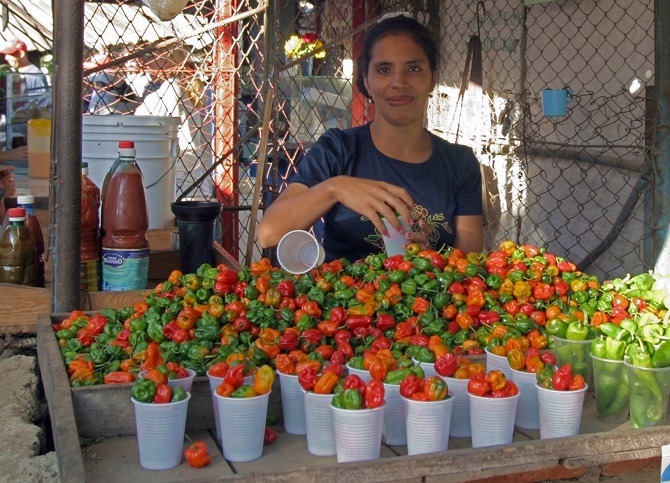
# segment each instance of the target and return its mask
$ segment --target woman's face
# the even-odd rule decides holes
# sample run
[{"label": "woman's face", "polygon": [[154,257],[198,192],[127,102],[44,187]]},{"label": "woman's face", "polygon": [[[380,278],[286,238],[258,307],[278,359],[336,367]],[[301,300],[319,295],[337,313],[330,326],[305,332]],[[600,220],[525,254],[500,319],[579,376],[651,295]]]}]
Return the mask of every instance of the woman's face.
[{"label": "woman's face", "polygon": [[435,74],[431,71],[428,58],[421,46],[410,37],[404,34],[393,34],[382,38],[373,47],[365,81],[365,85],[375,104],[375,116],[393,125],[405,125],[415,122],[423,122],[425,110],[428,98],[435,85]]}]

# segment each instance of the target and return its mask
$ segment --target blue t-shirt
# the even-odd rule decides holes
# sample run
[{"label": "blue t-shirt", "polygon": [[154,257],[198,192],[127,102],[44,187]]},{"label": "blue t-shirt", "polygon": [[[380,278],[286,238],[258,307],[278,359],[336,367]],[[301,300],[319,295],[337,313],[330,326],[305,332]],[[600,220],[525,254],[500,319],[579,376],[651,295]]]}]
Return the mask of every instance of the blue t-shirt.
[{"label": "blue t-shirt", "polygon": [[[431,244],[438,248],[444,245],[453,246],[455,237],[454,216],[482,215],[481,178],[479,164],[472,150],[468,147],[450,143],[430,133],[433,149],[430,158],[424,162],[416,164],[397,160],[384,155],[375,146],[370,135],[370,125],[366,125],[345,130],[330,129],[324,133],[299,164],[297,172],[291,183],[300,183],[310,188],[331,177],[342,175],[383,181],[404,187],[414,199],[415,206],[411,214],[416,225],[423,218],[431,227]],[[361,215],[338,203],[323,218],[323,243],[327,261],[344,257],[350,260],[356,260],[384,250],[382,237],[368,218]]]}]

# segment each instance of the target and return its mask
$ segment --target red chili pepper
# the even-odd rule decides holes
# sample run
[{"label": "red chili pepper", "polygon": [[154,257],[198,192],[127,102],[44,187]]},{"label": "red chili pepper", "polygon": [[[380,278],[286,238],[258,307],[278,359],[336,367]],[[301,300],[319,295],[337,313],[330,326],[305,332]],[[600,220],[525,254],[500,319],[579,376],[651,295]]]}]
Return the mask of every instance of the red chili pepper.
[{"label": "red chili pepper", "polygon": [[350,342],[346,341],[342,341],[337,344],[337,349],[342,351],[347,359],[351,359],[354,355],[354,351],[352,346]]},{"label": "red chili pepper", "polygon": [[220,271],[216,278],[216,282],[222,282],[228,284],[235,284],[239,279],[238,272],[230,269],[223,269],[219,268]]},{"label": "red chili pepper", "polygon": [[288,297],[292,297],[295,293],[295,285],[293,281],[289,279],[285,279],[280,281],[277,285],[277,289],[282,296]]},{"label": "red chili pepper", "polygon": [[194,468],[201,468],[207,465],[211,462],[211,456],[205,443],[201,441],[195,441],[189,445],[189,447],[185,450],[184,455],[189,465]]},{"label": "red chili pepper", "polygon": [[341,342],[347,342],[351,339],[352,335],[350,331],[344,330],[340,330],[335,334],[334,339],[336,346]]},{"label": "red chili pepper", "polygon": [[318,379],[318,375],[316,370],[310,366],[305,366],[304,368],[298,371],[298,381],[302,388],[308,391],[312,391],[314,388]]},{"label": "red chili pepper", "polygon": [[365,394],[366,384],[358,375],[354,374],[350,374],[343,380],[342,387],[343,390],[348,389],[355,389],[359,391],[364,398]]},{"label": "red chili pepper", "polygon": [[343,307],[336,306],[331,309],[330,314],[330,319],[337,324],[340,325],[345,321],[348,315],[346,311]]},{"label": "red chili pepper", "polygon": [[278,347],[283,351],[289,352],[289,351],[297,349],[299,345],[299,337],[297,332],[292,330],[290,331],[285,331],[279,338]]},{"label": "red chili pepper", "polygon": [[331,365],[332,364],[342,365],[346,363],[347,358],[343,350],[341,349],[336,349],[332,354],[330,358]]},{"label": "red chili pepper", "polygon": [[276,431],[272,428],[268,426],[266,426],[264,433],[264,445],[269,445],[275,442],[277,438],[277,434]]},{"label": "red chili pepper", "polygon": [[234,284],[233,288],[233,292],[241,299],[245,297],[245,292],[246,288],[250,285],[246,282],[242,281],[239,281]]},{"label": "red chili pepper", "polygon": [[375,380],[371,380],[366,384],[366,388],[364,397],[365,405],[368,408],[372,409],[380,406],[384,404],[385,392],[384,386],[382,381]]},{"label": "red chili pepper", "polygon": [[376,351],[379,351],[385,349],[389,349],[392,345],[392,343],[387,337],[383,336],[385,337],[380,337],[376,339],[373,343],[371,348]]},{"label": "red chili pepper", "polygon": [[224,382],[228,383],[235,389],[236,389],[243,385],[244,381],[245,364],[242,363],[229,367],[224,377]]},{"label": "red chili pepper", "polygon": [[333,337],[337,333],[338,329],[338,324],[331,320],[325,320],[317,323],[317,328],[327,337]]},{"label": "red chili pepper", "polygon": [[383,263],[384,268],[388,271],[394,270],[398,268],[399,264],[404,261],[403,255],[399,254],[398,255],[394,255],[385,259]]},{"label": "red chili pepper", "polygon": [[572,368],[570,364],[565,364],[556,370],[552,379],[552,385],[555,390],[568,390],[569,387],[572,380]]},{"label": "red chili pepper", "polygon": [[153,402],[159,404],[163,404],[171,402],[172,392],[172,388],[167,384],[161,384],[156,387],[156,390]]},{"label": "red chili pepper", "polygon": [[316,348],[314,352],[320,354],[324,361],[330,360],[332,355],[333,354],[335,349],[330,345],[326,344],[323,344]]},{"label": "red chili pepper", "polygon": [[378,328],[383,331],[393,328],[396,324],[395,318],[391,314],[385,313],[378,313],[376,318],[375,325]]},{"label": "red chili pepper", "polygon": [[372,317],[364,315],[350,315],[346,320],[347,325],[350,330],[353,330],[358,327],[368,327],[372,326],[373,321]]},{"label": "red chili pepper", "polygon": [[434,367],[436,372],[440,375],[446,377],[452,377],[456,371],[458,367],[458,363],[457,359],[455,355],[451,353],[448,353],[436,359]]},{"label": "red chili pepper", "polygon": [[233,327],[238,333],[250,331],[251,327],[251,323],[245,316],[239,316],[234,319],[232,323]]},{"label": "red chili pepper", "polygon": [[412,345],[426,347],[428,347],[430,339],[427,335],[423,334],[416,334],[411,336],[410,343]]},{"label": "red chili pepper", "polygon": [[402,396],[410,398],[414,393],[422,391],[424,387],[424,379],[414,374],[410,374],[401,381],[399,391]]}]

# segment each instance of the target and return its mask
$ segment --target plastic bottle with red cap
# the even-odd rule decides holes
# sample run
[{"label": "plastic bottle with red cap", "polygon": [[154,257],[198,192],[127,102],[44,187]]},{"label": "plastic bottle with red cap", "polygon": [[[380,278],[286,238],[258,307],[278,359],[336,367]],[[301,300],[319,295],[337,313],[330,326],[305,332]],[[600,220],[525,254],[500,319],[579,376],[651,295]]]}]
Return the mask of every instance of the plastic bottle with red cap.
[{"label": "plastic bottle with red cap", "polygon": [[26,210],[22,207],[8,209],[9,225],[2,235],[0,242],[0,283],[9,283],[34,286],[36,271],[36,254],[35,241],[30,231],[26,225]]},{"label": "plastic bottle with red cap", "polygon": [[147,285],[150,249],[146,234],[148,227],[148,213],[145,189],[142,173],[136,161],[134,141],[120,141],[119,146],[119,155],[104,179],[102,193],[102,232],[101,245],[102,267],[102,290],[107,291],[117,291],[145,289]]}]

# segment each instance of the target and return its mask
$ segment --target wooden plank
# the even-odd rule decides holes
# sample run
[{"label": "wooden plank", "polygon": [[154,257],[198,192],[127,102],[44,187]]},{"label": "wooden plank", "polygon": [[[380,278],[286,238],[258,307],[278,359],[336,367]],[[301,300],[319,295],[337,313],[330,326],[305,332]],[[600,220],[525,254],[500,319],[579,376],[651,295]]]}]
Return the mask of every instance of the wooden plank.
[{"label": "wooden plank", "polygon": [[242,267],[238,260],[237,260],[228,252],[217,242],[215,240],[214,244],[215,256],[215,260],[217,264],[223,264],[234,270],[240,270]]},{"label": "wooden plank", "polygon": [[142,302],[150,290],[134,290],[130,291],[88,292],[90,293],[83,295],[81,310],[98,311],[107,308],[120,308],[132,305],[137,302]]},{"label": "wooden plank", "polygon": [[151,251],[178,251],[175,237],[179,230],[175,227],[170,228],[151,229],[147,231],[146,235]]},{"label": "wooden plank", "polygon": [[51,311],[51,292],[49,289],[5,283],[0,283],[0,292],[5,303],[5,305],[0,313],[0,334],[35,333],[36,329],[38,316],[42,314],[49,314]]},{"label": "wooden plank", "polygon": [[37,327],[38,361],[45,394],[47,400],[54,443],[58,459],[60,481],[65,483],[85,481],[85,475],[76,423],[67,373],[54,335],[50,316],[43,314],[39,316]]}]

